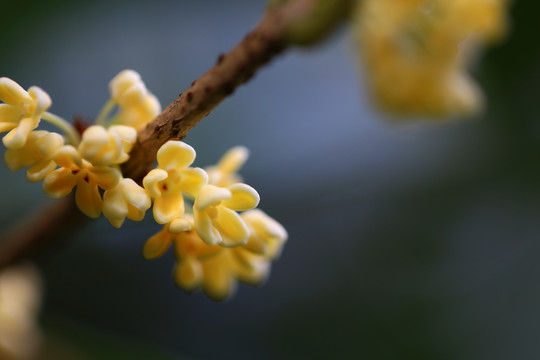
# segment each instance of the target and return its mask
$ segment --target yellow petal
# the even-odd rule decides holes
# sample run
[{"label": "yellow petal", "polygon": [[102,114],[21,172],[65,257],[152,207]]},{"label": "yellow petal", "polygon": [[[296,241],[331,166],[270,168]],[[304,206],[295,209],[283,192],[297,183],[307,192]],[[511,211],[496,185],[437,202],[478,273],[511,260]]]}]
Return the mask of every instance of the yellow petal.
[{"label": "yellow petal", "polygon": [[29,87],[28,93],[32,98],[35,104],[35,108],[33,113],[31,115],[35,116],[39,116],[51,106],[52,102],[50,97],[45,91],[40,88],[36,86]]},{"label": "yellow petal", "polygon": [[197,195],[194,203],[194,207],[201,211],[206,211],[209,207],[214,206],[225,200],[230,199],[232,194],[230,190],[226,188],[222,188],[211,185],[207,185],[202,187]]},{"label": "yellow petal", "polygon": [[159,186],[159,182],[164,180],[168,178],[168,172],[162,169],[153,169],[144,177],[143,182],[144,187],[149,193],[153,198],[157,198],[161,196],[161,189]]},{"label": "yellow petal", "polygon": [[27,170],[26,173],[27,180],[30,182],[37,182],[42,180],[50,173],[56,168],[56,164],[50,160],[41,160]]},{"label": "yellow petal", "polygon": [[179,188],[180,187],[181,191],[195,198],[201,188],[207,184],[208,179],[208,175],[203,169],[199,168],[187,168],[181,171]]},{"label": "yellow petal", "polygon": [[109,190],[114,188],[118,184],[121,179],[121,174],[119,170],[115,168],[105,166],[103,167],[93,167],[89,173],[91,181],[98,185],[105,190]]},{"label": "yellow petal", "polygon": [[122,146],[122,151],[128,154],[131,149],[133,145],[137,139],[137,132],[135,128],[131,126],[120,125],[117,125],[109,127],[108,131],[112,134],[116,136],[121,140]]},{"label": "yellow petal", "polygon": [[153,213],[155,221],[160,224],[166,224],[174,219],[182,216],[184,212],[184,202],[182,194],[179,192],[164,192],[161,196],[155,199],[153,209]]},{"label": "yellow petal", "polygon": [[161,106],[157,98],[153,94],[148,94],[144,101],[140,104],[136,106],[124,108],[121,108],[117,116],[115,122],[121,124],[131,126],[137,129],[140,129],[153,120],[161,111]]},{"label": "yellow petal", "polygon": [[93,165],[98,166],[108,165],[112,163],[121,155],[122,145],[120,139],[108,133],[104,127],[99,125],[93,125],[84,131],[81,142],[78,149],[82,157],[92,163]]},{"label": "yellow petal", "polygon": [[144,189],[131,179],[127,178],[128,179],[122,179],[121,183],[123,191],[123,195],[127,202],[132,205],[137,209],[141,211],[147,211],[151,206],[151,200],[148,194]]},{"label": "yellow petal", "polygon": [[193,225],[189,220],[182,218],[178,219],[175,219],[170,223],[169,230],[172,233],[178,234],[184,231],[188,231],[193,229]]},{"label": "yellow petal", "polygon": [[222,256],[216,256],[207,260],[202,263],[204,275],[202,286],[203,291],[207,296],[216,301],[222,301],[233,294],[237,283],[231,278],[231,264]]},{"label": "yellow petal", "polygon": [[52,159],[57,151],[64,145],[64,138],[60,134],[52,132],[48,132],[36,139],[36,145],[43,159]]},{"label": "yellow petal", "polygon": [[234,252],[238,261],[235,268],[236,276],[242,282],[254,286],[258,285],[265,281],[269,274],[270,270],[270,262],[262,256],[251,253],[242,247],[243,248],[235,248]]},{"label": "yellow petal", "polygon": [[109,84],[109,88],[112,98],[119,102],[126,90],[135,85],[142,82],[140,75],[136,71],[127,69],[122,71],[118,74],[111,80]]},{"label": "yellow petal", "polygon": [[27,138],[31,131],[37,127],[39,123],[39,118],[33,118],[29,117],[21,119],[17,127],[13,128],[2,140],[4,144],[7,148],[18,149],[22,148],[26,144]]},{"label": "yellow petal", "polygon": [[222,242],[221,236],[219,232],[213,225],[212,220],[208,214],[204,211],[200,211],[195,208],[193,209],[194,221],[195,227],[199,235],[204,242],[209,245],[214,245],[218,244]]},{"label": "yellow petal", "polygon": [[128,212],[128,207],[124,197],[123,196],[123,190],[120,185],[115,188],[104,192],[102,210],[103,214],[115,228],[120,228],[123,223]]},{"label": "yellow petal", "polygon": [[221,245],[225,247],[234,247],[243,245],[247,243],[249,232],[244,222],[236,212],[226,208],[220,205],[217,209],[217,216],[214,220],[214,224],[221,234],[222,240]]},{"label": "yellow petal", "polygon": [[244,212],[241,216],[245,223],[252,227],[262,236],[268,238],[274,238],[279,239],[283,241],[287,240],[288,236],[286,229],[278,222],[259,209],[255,209]]},{"label": "yellow petal", "polygon": [[203,278],[203,271],[202,267],[200,263],[196,258],[192,257],[187,257],[178,261],[174,271],[174,280],[176,285],[184,291],[191,292],[200,286]]},{"label": "yellow petal", "polygon": [[4,155],[5,162],[8,168],[12,171],[16,171],[23,167],[27,167],[38,161],[40,158],[39,153],[36,152],[35,145],[36,138],[38,138],[45,132],[37,131],[33,131],[29,136],[27,142],[25,146],[19,149],[7,149]]},{"label": "yellow petal", "polygon": [[101,196],[99,192],[98,186],[94,183],[83,180],[77,184],[76,195],[76,203],[78,207],[83,213],[92,218],[96,218],[100,215],[102,207],[102,201]]},{"label": "yellow petal", "polygon": [[82,174],[82,172],[75,174],[73,174],[71,170],[66,168],[60,168],[48,174],[45,178],[42,184],[45,194],[51,197],[56,198],[60,198],[68,195],[77,184]]},{"label": "yellow petal", "polygon": [[135,221],[141,221],[144,219],[145,213],[147,211],[141,210],[128,203],[128,212],[126,216],[129,219]]},{"label": "yellow petal", "polygon": [[169,170],[173,169],[180,170],[192,164],[195,158],[196,154],[194,149],[189,145],[183,142],[179,141],[169,141],[161,146],[157,154],[158,167],[165,170]]},{"label": "yellow petal", "polygon": [[18,122],[20,118],[23,113],[20,108],[11,105],[5,104],[0,104],[0,133],[5,131],[10,130],[16,126],[17,126]]},{"label": "yellow petal", "polygon": [[143,102],[146,97],[148,91],[147,90],[145,85],[142,81],[137,83],[136,83],[131,86],[121,93],[117,100],[120,106],[125,107],[137,106]]},{"label": "yellow petal", "polygon": [[217,168],[222,172],[228,174],[232,174],[238,171],[245,163],[249,156],[249,151],[246,147],[242,146],[237,146],[228,150],[223,156],[217,165]]},{"label": "yellow petal", "polygon": [[172,241],[172,235],[165,228],[147,240],[143,248],[143,255],[145,259],[149,260],[154,259],[161,256],[166,252],[170,245]]},{"label": "yellow petal", "polygon": [[74,170],[83,168],[83,166],[81,157],[78,151],[73,146],[69,145],[65,145],[58,150],[55,155],[54,160],[60,167],[62,167]]},{"label": "yellow petal", "polygon": [[237,211],[242,211],[252,209],[257,206],[260,200],[259,193],[258,195],[257,191],[248,185],[240,183],[236,183],[227,187],[231,192],[231,198],[227,200],[223,201],[223,205],[228,208]]},{"label": "yellow petal", "polygon": [[28,93],[18,84],[14,81],[3,76],[0,80],[0,100],[7,104],[15,106],[20,106],[22,102],[30,102],[33,100]]}]

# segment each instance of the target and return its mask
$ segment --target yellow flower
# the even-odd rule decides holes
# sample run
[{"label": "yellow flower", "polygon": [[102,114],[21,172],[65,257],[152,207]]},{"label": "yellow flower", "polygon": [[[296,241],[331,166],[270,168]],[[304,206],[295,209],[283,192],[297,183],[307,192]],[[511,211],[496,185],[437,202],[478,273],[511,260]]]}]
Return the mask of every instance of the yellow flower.
[{"label": "yellow flower", "polygon": [[116,187],[105,192],[103,198],[103,214],[115,228],[120,228],[126,217],[134,221],[141,221],[144,217],[145,212],[151,207],[151,200],[146,191],[131,179],[123,178]]},{"label": "yellow flower", "polygon": [[39,349],[39,345],[41,336],[37,323],[37,317],[41,303],[41,280],[37,269],[29,264],[22,264],[3,269],[0,275],[0,357],[3,359],[26,359],[35,358]]},{"label": "yellow flower", "polygon": [[254,209],[242,213],[241,217],[246,224],[249,230],[249,239],[246,245],[230,249],[233,253],[235,260],[236,277],[242,282],[251,285],[257,285],[261,283],[268,277],[271,266],[270,262],[280,256],[283,245],[286,242],[288,235],[283,226],[259,209]]},{"label": "yellow flower", "polygon": [[246,225],[236,211],[242,211],[251,209],[257,206],[260,199],[258,193],[251,187],[245,184],[239,183],[230,185],[225,188],[217,187],[213,185],[206,185],[199,192],[194,203],[193,210],[195,225],[198,233],[205,242],[210,245],[220,244],[226,247],[231,247],[243,245],[247,242],[249,233]]},{"label": "yellow flower", "polygon": [[150,238],[145,244],[143,254],[146,259],[154,259],[164,254],[173,243],[176,260],[176,265],[173,273],[174,281],[178,287],[190,293],[200,287],[205,294],[213,300],[220,301],[229,297],[234,293],[238,280],[250,285],[258,285],[266,279],[270,270],[270,261],[278,255],[282,245],[286,241],[287,235],[284,229],[275,221],[260,211],[249,211],[244,214],[250,230],[250,241],[257,242],[265,242],[269,246],[257,246],[255,252],[244,246],[229,248],[218,245],[209,245],[203,241],[195,228],[193,217],[189,215],[185,215],[165,226],[161,231]]},{"label": "yellow flower", "polygon": [[93,125],[86,129],[82,136],[82,140],[78,148],[83,158],[87,160],[96,166],[119,164],[128,160],[129,156],[128,154],[136,140],[137,132],[133,127],[120,125],[112,126],[107,129],[99,125]]},{"label": "yellow flower", "polygon": [[[178,233],[171,233],[169,224],[165,226],[162,230],[147,241],[143,250],[143,255],[148,259],[153,259],[162,255],[174,242],[174,250],[177,263],[173,272],[173,277],[177,286],[185,291],[191,292],[200,287],[207,296],[216,301],[221,301],[232,295],[236,286],[235,276],[236,270],[232,254],[229,250],[218,245],[206,245],[194,229],[192,216],[186,216],[176,220],[176,224]],[[183,230],[179,231],[181,226]]]},{"label": "yellow flower", "polygon": [[207,182],[207,175],[205,171],[199,168],[189,168],[196,156],[194,149],[190,146],[180,141],[169,141],[158,150],[157,156],[158,168],[151,170],[143,180],[143,186],[154,199],[153,214],[156,221],[160,224],[168,223],[184,214],[184,202],[183,193],[195,198],[199,191]]},{"label": "yellow flower", "polygon": [[217,165],[206,168],[209,180],[209,184],[221,187],[225,187],[242,181],[242,178],[236,173],[244,164],[249,156],[249,150],[242,146],[237,146],[228,150],[221,158]]},{"label": "yellow flower", "polygon": [[109,84],[110,92],[113,100],[123,107],[138,105],[144,100],[148,93],[146,87],[139,74],[132,70],[123,70],[112,79]]},{"label": "yellow flower", "polygon": [[155,119],[161,112],[161,106],[158,99],[153,94],[148,94],[140,104],[127,107],[121,107],[115,119],[115,123],[131,126],[139,130]]},{"label": "yellow flower", "polygon": [[51,100],[48,94],[38,87],[33,86],[29,88],[28,92],[15,82],[8,78],[2,77],[0,80],[0,100],[5,103],[0,105],[0,132],[10,131],[2,139],[4,144],[7,148],[18,149],[25,145],[28,135],[39,125],[42,113],[46,111],[51,105]]},{"label": "yellow flower", "polygon": [[250,235],[247,244],[243,247],[234,249],[244,249],[253,253],[261,255],[269,259],[274,259],[280,256],[282,248],[288,237],[287,232],[284,227],[275,220],[259,209],[255,209],[244,212],[240,215],[248,227]]},{"label": "yellow flower", "polygon": [[114,123],[136,127],[137,131],[153,120],[161,111],[161,106],[157,98],[148,91],[139,74],[132,70],[124,70],[112,79],[109,85],[110,90],[113,101],[119,105],[119,110],[114,120]]},{"label": "yellow flower", "polygon": [[7,149],[4,156],[7,167],[12,171],[16,171],[22,168],[31,166],[26,172],[27,179],[31,182],[35,182],[43,180],[46,176],[56,168],[56,164],[53,160],[55,154],[64,144],[64,140],[62,136],[56,133],[52,133],[45,131],[32,131],[29,135],[26,143],[22,148],[16,149]]},{"label": "yellow flower", "polygon": [[401,114],[426,116],[470,113],[479,110],[482,104],[482,93],[467,73],[466,68],[469,52],[475,50],[483,43],[500,37],[506,27],[505,18],[506,0],[409,0],[405,1],[383,0],[366,0],[359,3],[355,12],[358,44],[367,69],[366,74],[376,101],[387,110]]},{"label": "yellow flower", "polygon": [[88,128],[83,134],[82,140],[77,150],[71,145],[64,146],[57,151],[54,160],[60,168],[52,172],[45,177],[43,184],[44,192],[51,197],[58,198],[68,195],[76,185],[76,202],[80,210],[87,215],[94,218],[99,217],[102,209],[102,199],[98,186],[107,191],[114,189],[121,180],[121,174],[116,165],[125,161],[129,158],[127,153],[135,140],[136,132],[133,128],[124,126],[116,126],[106,129],[101,126],[96,125]]}]

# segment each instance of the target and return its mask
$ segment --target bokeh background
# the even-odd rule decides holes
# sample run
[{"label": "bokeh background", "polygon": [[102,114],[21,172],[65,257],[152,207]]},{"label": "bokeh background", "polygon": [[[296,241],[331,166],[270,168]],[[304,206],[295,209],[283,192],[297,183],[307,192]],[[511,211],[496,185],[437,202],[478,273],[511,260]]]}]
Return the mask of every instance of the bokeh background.
[{"label": "bokeh background", "polygon": [[[240,88],[189,133],[185,141],[197,149],[196,166],[213,165],[227,148],[241,143],[251,149],[251,157],[241,174],[262,196],[260,207],[283,224],[291,235],[268,281],[258,289],[241,285],[234,299],[216,304],[199,293],[188,295],[176,289],[170,277],[174,259],[171,254],[149,263],[140,255],[144,241],[159,229],[149,213],[143,223],[128,222],[117,231],[104,219],[97,220],[65,242],[38,257],[46,288],[40,322],[46,338],[43,359],[531,359],[540,357],[540,67],[539,22],[540,3],[532,1],[515,1],[511,9],[512,31],[505,41],[489,49],[472,71],[487,93],[488,110],[474,119],[403,121],[387,116],[374,107],[365,88],[349,29],[343,28],[317,48],[289,51],[260,71],[250,83]],[[38,84],[54,99],[51,111],[70,119],[75,113],[92,119],[108,97],[107,82],[123,68],[136,69],[165,106],[255,26],[265,7],[265,0],[85,1],[0,0],[0,75],[12,78],[25,88]],[[39,185],[25,182],[24,172],[12,173],[0,165],[0,225],[5,229],[47,200]]]}]

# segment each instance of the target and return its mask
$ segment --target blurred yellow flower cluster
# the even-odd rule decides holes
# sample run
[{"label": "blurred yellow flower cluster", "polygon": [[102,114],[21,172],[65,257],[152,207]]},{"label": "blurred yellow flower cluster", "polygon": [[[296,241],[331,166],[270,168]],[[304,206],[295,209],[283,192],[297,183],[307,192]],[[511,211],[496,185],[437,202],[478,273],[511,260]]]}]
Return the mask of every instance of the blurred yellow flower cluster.
[{"label": "blurred yellow flower cluster", "polygon": [[361,0],[355,10],[356,37],[360,54],[364,61],[366,69],[365,73],[375,99],[380,106],[391,112],[408,115],[432,116],[474,113],[482,108],[483,94],[467,72],[467,67],[472,56],[482,45],[499,39],[505,34],[507,25],[505,16],[508,0]]},{"label": "blurred yellow flower cluster", "polygon": [[[196,156],[195,149],[180,141],[168,141],[157,152],[157,166],[144,177],[141,186],[132,179],[123,177],[120,165],[129,159],[129,154],[137,138],[137,130],[145,126],[157,116],[161,108],[155,96],[149,93],[139,74],[132,70],[124,70],[114,77],[109,84],[111,98],[104,106],[93,125],[89,126],[80,133],[68,122],[54,114],[45,111],[51,104],[49,96],[41,89],[32,86],[27,93],[11,79],[0,78],[0,99],[6,103],[0,105],[0,131],[10,131],[3,139],[8,148],[4,157],[8,168],[14,171],[27,167],[27,180],[34,182],[43,180],[43,191],[49,196],[55,198],[65,197],[75,189],[75,200],[79,209],[89,217],[96,218],[103,214],[115,228],[121,227],[126,218],[140,222],[153,204],[153,217],[158,224],[164,225],[163,230],[149,240],[144,249],[145,258],[159,257],[173,241],[178,262],[175,274],[176,283],[183,289],[191,291],[200,286],[213,299],[221,300],[231,293],[236,279],[251,284],[259,284],[268,274],[270,261],[278,255],[287,235],[282,226],[259,210],[252,210],[259,204],[259,194],[251,187],[243,183],[237,172],[248,157],[247,148],[236,147],[227,152],[218,164],[206,170],[191,166]],[[64,132],[64,137],[58,133],[35,129],[42,120],[48,121]]]},{"label": "blurred yellow flower cluster", "polygon": [[38,353],[41,340],[41,335],[37,322],[37,317],[41,304],[41,279],[37,269],[29,264],[22,264],[3,269],[0,273],[0,359],[17,360],[34,359]]}]

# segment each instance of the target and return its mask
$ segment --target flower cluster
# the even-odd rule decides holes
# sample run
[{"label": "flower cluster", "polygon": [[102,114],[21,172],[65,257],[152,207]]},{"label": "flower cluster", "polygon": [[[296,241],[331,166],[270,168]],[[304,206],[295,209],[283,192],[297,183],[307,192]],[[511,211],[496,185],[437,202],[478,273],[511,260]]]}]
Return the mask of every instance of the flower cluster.
[{"label": "flower cluster", "polygon": [[465,70],[472,53],[482,44],[498,39],[504,35],[506,28],[505,14],[508,0],[409,0],[405,1],[383,0],[366,0],[360,2],[356,9],[355,18],[357,40],[361,55],[368,69],[366,75],[375,98],[380,105],[388,110],[401,114],[432,116],[439,115],[472,113],[482,106],[482,93]]},{"label": "flower cluster", "polygon": [[[236,147],[230,150],[217,165],[206,169],[192,167],[196,154],[192,147],[180,141],[168,141],[157,152],[157,167],[149,172],[140,184],[122,174],[120,165],[128,160],[130,152],[137,139],[137,132],[155,118],[161,109],[158,99],[148,91],[139,74],[131,70],[124,70],[112,79],[109,86],[111,96],[93,124],[80,133],[68,121],[46,111],[52,103],[49,97],[41,88],[31,87],[27,92],[11,79],[0,78],[0,127],[0,132],[10,131],[2,139],[7,148],[4,157],[8,168],[14,171],[27,167],[26,176],[30,182],[42,181],[44,193],[53,198],[62,198],[75,191],[75,200],[80,211],[93,219],[103,214],[115,228],[121,227],[125,220],[141,221],[151,206],[155,221],[163,226],[162,230],[146,242],[143,253],[146,258],[151,259],[160,256],[173,242],[177,261],[174,278],[178,286],[188,292],[200,287],[211,299],[222,300],[232,293],[236,280],[255,285],[263,281],[270,269],[270,262],[278,256],[288,235],[281,225],[256,208],[259,202],[259,194],[251,187],[243,183],[237,172],[249,156],[246,148]],[[62,130],[64,135],[37,129],[41,120],[48,121]]]},{"label": "flower cluster", "polygon": [[[194,152],[185,144],[170,142],[161,148],[158,158],[159,168],[151,171],[145,179],[144,183],[154,199],[154,218],[165,225],[162,230],[147,241],[142,252],[146,259],[153,259],[163,255],[172,244],[177,262],[174,271],[174,280],[178,287],[189,292],[199,288],[209,297],[215,300],[222,300],[233,294],[237,280],[250,285],[259,285],[267,276],[270,269],[270,262],[279,256],[283,245],[287,239],[287,232],[279,223],[258,209],[253,209],[258,205],[259,196],[255,190],[247,185],[235,181],[240,179],[236,172],[247,158],[247,150],[242,147],[233,148],[226,153],[218,165],[205,170],[187,167],[193,160]],[[192,214],[184,214],[182,192],[194,200]],[[161,209],[156,211],[157,199],[163,199],[160,203]],[[173,191],[177,195],[168,194]]]}]

